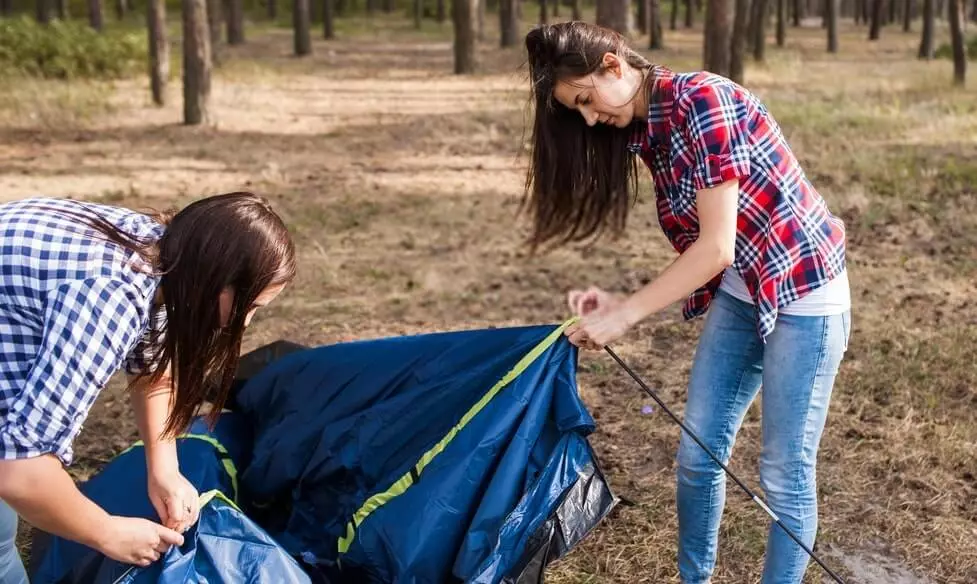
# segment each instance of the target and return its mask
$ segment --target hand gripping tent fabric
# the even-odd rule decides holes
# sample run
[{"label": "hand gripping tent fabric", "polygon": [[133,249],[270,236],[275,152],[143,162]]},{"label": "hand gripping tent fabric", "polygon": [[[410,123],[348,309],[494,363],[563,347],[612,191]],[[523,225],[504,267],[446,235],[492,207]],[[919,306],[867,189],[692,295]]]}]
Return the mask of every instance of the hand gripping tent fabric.
[{"label": "hand gripping tent fabric", "polygon": [[[311,582],[535,584],[542,582],[546,566],[570,552],[617,505],[587,440],[595,424],[578,395],[576,385],[576,350],[562,334],[563,326],[528,326],[395,337],[308,348],[280,341],[244,356],[233,401],[213,431],[198,423],[179,443],[182,469],[202,494],[200,524],[186,534],[186,543],[146,570],[123,566],[83,547],[54,537],[40,537],[31,564],[32,582],[105,584]],[[99,504],[111,503],[125,514],[156,518],[145,492],[145,469],[138,446],[118,456],[81,488]]]}]

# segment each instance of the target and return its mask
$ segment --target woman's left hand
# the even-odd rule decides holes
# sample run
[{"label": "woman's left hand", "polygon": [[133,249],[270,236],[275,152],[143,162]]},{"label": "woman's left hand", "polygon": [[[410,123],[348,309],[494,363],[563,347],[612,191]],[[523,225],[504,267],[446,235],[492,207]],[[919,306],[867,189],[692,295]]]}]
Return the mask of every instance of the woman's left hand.
[{"label": "woman's left hand", "polygon": [[593,350],[598,350],[610,344],[624,336],[633,325],[626,304],[622,302],[602,310],[596,310],[584,316],[576,323],[568,327],[565,333],[573,344]]},{"label": "woman's left hand", "polygon": [[186,532],[197,520],[199,515],[198,491],[178,470],[159,473],[150,473],[148,488],[150,499],[159,516],[163,525],[180,533]]}]

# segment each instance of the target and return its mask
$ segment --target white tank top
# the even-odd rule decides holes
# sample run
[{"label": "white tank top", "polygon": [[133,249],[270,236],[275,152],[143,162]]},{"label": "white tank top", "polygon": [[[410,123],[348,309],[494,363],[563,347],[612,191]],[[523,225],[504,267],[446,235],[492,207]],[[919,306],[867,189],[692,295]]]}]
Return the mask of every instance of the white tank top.
[{"label": "white tank top", "polygon": [[[842,313],[850,309],[851,303],[849,282],[846,269],[829,282],[817,289],[779,309],[779,313],[802,316],[828,316]],[[738,299],[751,304],[756,304],[750,295],[745,282],[734,267],[730,266],[725,270],[720,289]]]}]

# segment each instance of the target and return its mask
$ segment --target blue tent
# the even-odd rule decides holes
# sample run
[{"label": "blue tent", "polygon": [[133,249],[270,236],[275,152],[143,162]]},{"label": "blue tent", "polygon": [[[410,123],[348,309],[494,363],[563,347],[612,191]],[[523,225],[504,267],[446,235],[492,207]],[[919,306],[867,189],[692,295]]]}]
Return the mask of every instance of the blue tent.
[{"label": "blue tent", "polygon": [[[179,444],[182,470],[202,494],[201,519],[181,549],[174,549],[149,570],[121,566],[80,545],[51,537],[38,537],[31,564],[32,583],[121,582],[136,584],[198,582],[245,584],[262,582],[539,583],[546,565],[564,556],[609,513],[616,503],[586,439],[595,425],[576,391],[576,349],[562,336],[563,324],[440,333],[362,341],[311,348],[279,342],[244,356],[233,402],[212,432],[198,422]],[[145,492],[145,469],[138,446],[112,461],[81,488],[111,512],[156,518]]]}]

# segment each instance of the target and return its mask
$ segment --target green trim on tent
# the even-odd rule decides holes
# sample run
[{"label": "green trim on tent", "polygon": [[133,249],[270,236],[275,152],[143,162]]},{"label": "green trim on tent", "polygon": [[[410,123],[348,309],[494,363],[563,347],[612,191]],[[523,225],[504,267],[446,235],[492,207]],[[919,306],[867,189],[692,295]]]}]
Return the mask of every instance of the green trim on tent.
[{"label": "green trim on tent", "polygon": [[571,318],[557,328],[531,350],[465,413],[456,425],[436,444],[425,453],[411,469],[391,485],[387,490],[372,496],[359,508],[347,524],[345,536],[338,538],[338,551],[342,555],[349,550],[355,538],[355,531],[374,511],[405,492],[411,486],[424,470],[447,446],[454,438],[501,390],[512,382],[521,374],[552,345],[557,341],[567,327],[576,322],[578,318]]},{"label": "green trim on tent", "polygon": [[[202,434],[182,434],[177,437],[179,439],[193,439],[205,441],[213,446],[218,451],[221,456],[223,465],[232,483],[233,497],[232,503],[238,499],[238,479],[236,466],[230,456],[226,448],[217,440],[211,436]],[[119,457],[133,449],[144,445],[143,441],[139,440],[118,454]]]}]

